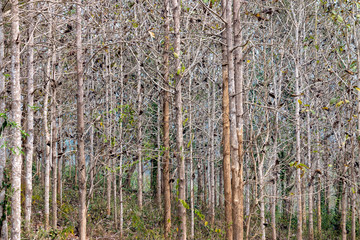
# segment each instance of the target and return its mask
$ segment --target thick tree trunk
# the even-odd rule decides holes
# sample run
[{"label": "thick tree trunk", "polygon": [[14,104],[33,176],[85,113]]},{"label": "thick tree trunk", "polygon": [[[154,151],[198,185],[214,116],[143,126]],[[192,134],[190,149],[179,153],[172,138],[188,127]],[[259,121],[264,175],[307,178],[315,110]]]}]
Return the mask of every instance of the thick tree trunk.
[{"label": "thick tree trunk", "polygon": [[[20,128],[21,126],[21,96],[20,73],[20,42],[19,19],[19,4],[18,0],[12,0],[11,3],[11,51],[12,56],[11,59],[11,79],[12,83],[11,88],[12,105],[11,112],[11,117],[10,121],[16,124]],[[11,183],[12,192],[11,203],[11,240],[21,240],[21,184],[22,156],[20,151],[22,145],[20,129],[16,129],[12,134],[12,148],[14,152],[11,159],[12,168]]]},{"label": "thick tree trunk", "polygon": [[77,76],[77,137],[77,156],[79,176],[79,234],[80,240],[86,240],[86,214],[87,210],[86,203],[86,169],[85,160],[84,137],[84,98],[83,75],[83,65],[82,42],[82,27],[81,4],[81,0],[77,0],[76,11],[76,58],[77,66],[76,70]]},{"label": "thick tree trunk", "polygon": [[[243,73],[243,54],[241,45],[242,43],[241,20],[240,16],[241,6],[241,1],[233,0],[234,29],[234,46],[237,46],[234,50],[234,67],[235,65],[234,74],[235,87],[236,99],[236,127],[238,146],[238,158],[234,158],[234,161],[238,161],[238,178],[235,182],[239,201],[236,208],[238,219],[239,220],[235,220],[238,229],[237,239],[243,239],[244,233],[244,219],[243,217],[244,213],[243,174],[244,155],[243,140],[244,111],[243,110],[243,86],[244,82]],[[265,234],[263,234],[263,238],[265,238]]]}]

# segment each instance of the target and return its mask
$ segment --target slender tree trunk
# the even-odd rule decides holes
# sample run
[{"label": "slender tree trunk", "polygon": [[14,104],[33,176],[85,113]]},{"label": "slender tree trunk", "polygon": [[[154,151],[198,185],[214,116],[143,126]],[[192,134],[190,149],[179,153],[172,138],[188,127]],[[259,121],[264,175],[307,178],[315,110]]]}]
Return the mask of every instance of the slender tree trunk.
[{"label": "slender tree trunk", "polygon": [[352,192],[350,192],[351,196],[351,238],[352,240],[356,240],[356,193],[355,188],[356,190],[356,185],[353,184],[356,183],[355,172],[355,154],[354,156],[355,150],[355,144],[352,138],[351,145],[352,145],[351,148],[352,148],[351,153],[351,159],[352,157],[351,165],[352,167],[350,168],[351,172],[352,188]]},{"label": "slender tree trunk", "polygon": [[216,91],[215,86],[215,82],[211,82],[211,86],[210,86],[212,91],[211,98],[211,111],[210,124],[211,122],[210,129],[210,135],[211,141],[210,156],[211,154],[210,163],[210,186],[211,186],[210,190],[211,190],[209,195],[210,197],[210,222],[212,226],[214,225],[215,215],[215,170],[214,166],[215,158],[215,139],[214,135],[215,121],[215,114],[216,108],[215,110],[216,99],[216,95],[215,97]]},{"label": "slender tree trunk", "polygon": [[[109,100],[111,82],[110,77],[109,68],[106,68],[104,77],[106,82],[106,113],[107,111],[106,118],[107,121],[106,126],[106,137],[107,141],[106,154],[107,174],[106,179],[106,188],[107,210],[107,216],[110,217],[111,213],[111,198],[112,176],[112,162],[111,158],[112,158],[111,153],[112,149],[111,142],[111,119],[110,112],[111,108],[110,105],[111,97]],[[110,62],[108,54],[106,54],[105,57],[105,64],[106,66],[110,66]]]},{"label": "slender tree trunk", "polygon": [[170,118],[169,107],[170,103],[169,90],[169,57],[170,35],[170,5],[169,0],[164,0],[164,12],[165,22],[164,26],[165,34],[165,41],[163,53],[164,67],[164,85],[165,87],[163,99],[163,127],[164,135],[163,139],[164,143],[163,170],[164,197],[164,235],[166,240],[171,238],[170,234],[171,224],[171,209],[170,176],[169,172],[170,154],[170,133],[169,122]]},{"label": "slender tree trunk", "polygon": [[[51,115],[52,127],[52,161],[53,159],[52,170],[53,177],[52,182],[52,211],[53,215],[52,222],[52,226],[55,230],[57,227],[57,140],[58,142],[57,135],[56,117],[57,113],[56,106],[56,81],[55,83],[54,81],[55,86],[53,86],[52,104],[51,108],[51,112],[52,116]],[[55,81],[55,75],[53,71],[53,78],[51,78]],[[55,69],[52,70],[55,71]],[[54,65],[54,60],[53,63]]]},{"label": "slender tree trunk", "polygon": [[189,154],[190,174],[190,208],[191,212],[190,219],[191,217],[190,235],[190,239],[193,240],[195,237],[195,224],[194,219],[195,221],[194,210],[194,181],[193,160],[193,130],[192,123],[193,125],[192,116],[192,77],[190,77],[189,82],[189,133],[190,138],[189,136],[190,145]]},{"label": "slender tree trunk", "polygon": [[[43,121],[44,125],[45,139],[46,146],[45,147],[45,174],[44,172],[45,178],[45,202],[44,206],[45,216],[45,228],[47,231],[49,227],[50,203],[50,175],[51,157],[51,126],[49,130],[48,115],[48,108],[49,96],[51,89],[51,81],[52,77],[51,75],[53,55],[54,53],[53,48],[49,48],[48,53],[48,60],[46,68],[46,79],[45,77],[46,85],[44,103],[44,111],[43,116],[44,120]],[[53,28],[52,3],[48,3],[49,13],[50,14],[49,19],[49,38],[53,38]]]},{"label": "slender tree trunk", "polygon": [[[157,175],[156,182],[156,201],[159,209],[161,209],[161,167],[162,169],[161,160],[161,128],[161,115],[160,108],[161,102],[160,95],[158,99],[157,114],[157,151],[158,149],[157,158],[157,172],[156,177]],[[159,91],[160,93],[160,88]]]},{"label": "slender tree trunk", "polygon": [[[20,42],[19,19],[19,4],[18,0],[12,0],[11,3],[11,51],[11,82],[12,80],[11,90],[12,104],[11,108],[12,112],[10,121],[16,124],[20,128],[21,126],[21,96],[20,73]],[[13,152],[11,161],[12,165],[11,186],[13,192],[11,199],[11,221],[12,225],[11,230],[11,240],[21,240],[21,183],[22,157],[20,150],[22,145],[20,129],[16,129],[12,132],[12,148]]]},{"label": "slender tree trunk", "polygon": [[179,0],[172,0],[173,13],[174,25],[174,35],[175,33],[174,44],[175,68],[176,69],[175,80],[175,93],[176,91],[175,98],[176,120],[176,132],[177,130],[176,139],[177,151],[178,171],[179,185],[178,192],[179,190],[178,201],[178,215],[179,219],[178,238],[180,240],[187,240],[186,217],[186,209],[184,205],[184,201],[186,201],[185,184],[186,184],[185,173],[185,159],[183,151],[183,127],[182,104],[182,76],[180,62],[181,64],[180,41],[180,15],[181,9]]},{"label": "slender tree trunk", "polygon": [[[360,46],[359,33],[359,29],[355,27],[354,28],[354,37],[356,45],[357,53],[356,51],[357,57],[357,69],[358,69],[357,73],[358,83],[358,87],[360,84]],[[360,91],[357,91],[357,96],[358,100],[357,105],[357,114],[358,118],[357,125],[357,129],[358,149],[360,149],[360,117],[359,119],[360,113]],[[357,7],[356,13],[359,13],[359,9]],[[352,203],[353,207],[355,206],[355,203]],[[353,215],[355,215],[355,209],[352,210],[354,210]],[[359,224],[360,222],[360,213],[359,215]],[[355,194],[354,199],[356,195]]]},{"label": "slender tree trunk", "polygon": [[[5,83],[4,68],[5,64],[4,59],[4,28],[2,23],[0,26],[0,93],[4,93],[6,88]],[[1,185],[0,192],[0,202],[4,202],[5,198],[6,190],[3,184],[4,180],[4,176],[6,164],[6,152],[2,148],[0,151],[0,187]],[[0,237],[1,240],[8,240],[7,231],[8,233],[7,224],[7,217],[6,219],[7,214],[4,208],[5,204],[0,204],[0,218],[3,219],[0,225],[1,232]],[[5,96],[0,94],[0,113],[5,113],[6,105]],[[0,135],[0,146],[4,145],[6,141],[5,138],[4,129],[2,129],[2,133]],[[3,22],[3,12],[2,3],[0,0],[0,22]],[[5,120],[1,122],[1,126],[2,126]],[[28,137],[30,139],[30,132]],[[28,217],[28,215],[25,216]],[[25,225],[28,226],[30,225]]]},{"label": "slender tree trunk", "polygon": [[138,169],[137,167],[138,173],[138,205],[140,209],[141,210],[143,206],[143,174],[142,153],[142,111],[143,113],[142,106],[142,91],[143,91],[142,87],[141,74],[140,59],[138,59],[137,66],[137,108],[138,112],[137,133],[137,142],[138,146],[137,151]]},{"label": "slender tree trunk", "polygon": [[[299,20],[295,25],[295,44],[296,42],[295,51],[295,96],[296,94],[295,101],[295,114],[296,136],[296,160],[299,165],[301,162],[301,135],[300,102],[300,95],[301,97],[300,86],[301,82],[300,69],[301,65],[300,60],[300,38],[299,34],[300,30],[300,24],[302,20],[300,15]],[[302,202],[301,179],[301,170],[297,168],[296,173],[296,185],[298,193],[297,199],[298,203],[298,213],[297,217],[298,221],[297,228],[297,239],[302,240],[303,236],[303,211]]]},{"label": "slender tree trunk", "polygon": [[[62,177],[63,165],[63,159],[62,157],[64,153],[63,146],[62,131],[61,133],[62,125],[62,118],[59,118],[59,131],[58,135],[59,139],[58,144],[57,150],[58,148],[58,153],[60,153],[60,156],[58,156],[58,178],[57,177],[58,183],[57,181],[58,189],[57,187],[58,193],[56,194],[58,194],[60,206],[62,205],[63,201],[63,190],[62,181],[63,175]],[[59,108],[59,116],[61,116],[61,111]]]},{"label": "slender tree trunk", "polygon": [[346,224],[347,218],[346,220],[347,210],[347,200],[346,187],[346,183],[344,180],[340,180],[344,182],[342,183],[341,196],[341,224],[340,222],[341,228],[341,238],[342,240],[346,240],[347,236]]},{"label": "slender tree trunk", "polygon": [[[28,47],[28,78],[27,87],[28,85],[27,94],[27,133],[28,133],[26,145],[26,154],[25,187],[25,229],[28,233],[30,230],[31,213],[32,195],[32,171],[34,148],[34,112],[32,107],[34,106],[34,99],[33,95],[34,89],[34,63],[33,65],[34,57],[34,22],[33,13],[34,5],[33,0],[30,0],[28,7],[30,14],[30,19],[28,32],[29,36]],[[2,63],[3,54],[0,60]],[[4,74],[1,71],[0,75]],[[2,23],[2,18],[0,20]],[[0,78],[0,83],[2,80]],[[0,146],[2,145],[0,142]],[[0,175],[2,174],[0,171]]]},{"label": "slender tree trunk", "polygon": [[[309,196],[308,202],[309,200],[309,240],[313,240],[314,238],[314,222],[313,218],[314,208],[314,195],[313,191],[314,189],[313,184],[314,183],[310,182],[309,191],[308,198]],[[308,157],[307,161],[307,165],[310,166],[310,170],[312,170],[309,174],[309,180],[311,177],[311,172],[313,172],[314,168],[312,163],[311,148],[311,126],[310,128],[311,121],[310,112],[307,112],[307,141],[308,139],[307,146],[307,157]],[[310,94],[308,90],[306,96],[309,96],[308,101],[310,101]]]},{"label": "slender tree trunk", "polygon": [[[228,240],[232,240],[233,238],[232,210],[232,200],[231,177],[231,173],[230,150],[230,123],[229,119],[230,115],[229,108],[229,75],[228,71],[229,65],[227,54],[228,53],[227,46],[223,44],[222,47],[222,67],[223,93],[222,100],[223,122],[223,170],[225,206],[226,238]],[[227,0],[222,0],[222,9],[225,15],[227,10],[226,8]],[[223,39],[227,37],[225,30],[222,34]]]},{"label": "slender tree trunk", "polygon": [[86,203],[86,169],[85,160],[84,137],[84,98],[83,75],[83,63],[82,44],[82,40],[81,31],[82,27],[81,20],[82,22],[81,11],[81,0],[77,0],[76,13],[76,55],[77,69],[76,67],[77,75],[77,88],[78,86],[77,95],[77,145],[79,180],[79,232],[80,240],[86,240],[86,214],[87,210]]},{"label": "slender tree trunk", "polygon": [[[122,182],[123,176],[123,143],[122,145],[123,137],[123,121],[120,121],[119,125],[120,139],[119,138],[120,146],[120,156],[119,165],[120,163],[119,173],[120,177],[119,178],[119,197],[120,207],[119,222],[120,226],[119,230],[120,238],[121,240],[123,237],[123,219],[124,221],[123,212],[123,180]],[[120,48],[120,116],[123,116],[124,95],[124,89],[123,82],[124,84],[123,67],[123,46],[121,43]]]},{"label": "slender tree trunk", "polygon": [[50,161],[51,163],[50,154],[50,150],[51,150],[50,146],[51,144],[49,128],[48,123],[48,103],[49,99],[50,83],[49,77],[50,71],[50,57],[49,57],[47,65],[46,84],[44,102],[44,107],[43,118],[45,137],[45,171],[44,175],[45,179],[44,189],[45,193],[45,202],[44,206],[45,216],[45,229],[49,229],[49,219],[50,207],[49,203],[50,195],[49,196],[50,188]]}]

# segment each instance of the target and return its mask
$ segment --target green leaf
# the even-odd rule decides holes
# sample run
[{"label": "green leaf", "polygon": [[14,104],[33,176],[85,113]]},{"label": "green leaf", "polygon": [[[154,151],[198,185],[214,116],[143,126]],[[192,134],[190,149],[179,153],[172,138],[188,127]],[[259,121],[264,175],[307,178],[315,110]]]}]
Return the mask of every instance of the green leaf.
[{"label": "green leaf", "polygon": [[183,206],[187,209],[190,209],[189,205],[187,204],[185,200],[181,199],[179,199],[179,200]]},{"label": "green leaf", "polygon": [[332,98],[330,101],[331,106],[332,105],[335,104],[338,100],[338,98]]}]

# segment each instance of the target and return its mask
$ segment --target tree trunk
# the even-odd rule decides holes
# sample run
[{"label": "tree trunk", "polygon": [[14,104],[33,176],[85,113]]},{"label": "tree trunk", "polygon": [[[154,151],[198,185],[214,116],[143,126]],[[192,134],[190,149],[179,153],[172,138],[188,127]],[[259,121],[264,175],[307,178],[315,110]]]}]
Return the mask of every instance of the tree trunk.
[{"label": "tree trunk", "polygon": [[[52,103],[51,109],[52,141],[52,158],[53,162],[52,167],[52,172],[53,176],[52,183],[52,211],[53,215],[52,222],[52,226],[55,230],[57,227],[57,140],[58,142],[57,136],[56,115],[57,115],[56,104],[56,82],[55,82],[55,86],[53,86],[53,90]],[[53,74],[52,79],[55,81],[55,70],[53,67]],[[53,59],[53,66],[55,62],[53,57]]]},{"label": "tree trunk", "polygon": [[[308,197],[309,197],[308,201],[309,201],[309,240],[313,240],[314,238],[314,222],[313,218],[314,208],[314,195],[313,191],[314,189],[313,184],[314,183],[310,182],[309,191]],[[311,181],[311,173],[313,172],[314,168],[312,163],[311,152],[311,126],[310,128],[311,121],[310,112],[307,112],[307,141],[308,139],[307,146],[307,155],[308,159],[307,160],[307,164],[310,168],[309,175],[309,181]],[[308,100],[309,102],[310,100],[310,94],[308,90],[307,92]]]},{"label": "tree trunk", "polygon": [[[4,61],[4,28],[2,24],[0,26],[0,93],[4,92],[6,88],[5,82],[4,69],[5,62]],[[0,202],[4,202],[5,198],[6,190],[3,184],[4,180],[4,176],[6,164],[6,151],[0,150],[0,187],[1,185],[0,192]],[[7,214],[4,208],[5,204],[0,204],[0,218],[3,219],[0,225],[1,232],[0,237],[1,240],[8,240],[7,231],[7,220],[6,216]],[[0,113],[5,113],[6,105],[5,96],[0,96]],[[4,145],[6,141],[4,134],[4,129],[2,129],[2,133],[0,135],[0,146]],[[3,22],[3,16],[2,3],[0,0],[0,22]],[[26,219],[30,219],[28,218],[29,212],[27,212]],[[1,127],[5,120],[1,122]],[[29,224],[25,225],[29,227]],[[30,134],[29,137],[30,139]],[[30,222],[25,222],[28,223]]]},{"label": "tree trunk", "polygon": [[[161,188],[162,190],[161,183],[161,167],[162,169],[161,160],[161,115],[160,108],[161,102],[160,95],[158,99],[157,112],[157,148],[158,152],[157,155],[157,164],[156,183],[156,201],[159,209],[161,209]],[[159,87],[159,92],[161,91]]]},{"label": "tree trunk", "polygon": [[[227,47],[224,43],[222,46],[222,76],[223,84],[222,89],[223,93],[222,100],[223,124],[223,170],[225,206],[225,220],[226,224],[225,228],[226,234],[226,239],[229,240],[233,239],[232,211],[232,201],[231,178],[231,173],[230,150],[230,139],[229,102],[229,76],[228,72],[229,64],[227,54],[228,52]],[[222,10],[226,16],[226,8],[227,0],[222,0]],[[224,38],[228,37],[225,31],[223,31],[222,36]]]},{"label": "tree trunk", "polygon": [[195,237],[195,224],[194,219],[195,221],[194,210],[194,177],[195,175],[193,169],[193,130],[192,123],[193,125],[192,116],[192,103],[191,99],[192,95],[192,76],[190,76],[189,81],[189,100],[190,98],[189,105],[189,137],[190,145],[189,154],[190,174],[190,207],[191,213],[190,217],[191,217],[190,235],[190,239],[193,240]]},{"label": "tree trunk", "polygon": [[[301,162],[301,138],[300,105],[300,95],[301,97],[300,86],[301,82],[300,69],[301,65],[300,64],[300,38],[299,34],[300,30],[299,26],[302,19],[301,19],[296,23],[295,32],[295,78],[295,96],[296,94],[295,101],[295,114],[296,136],[296,160],[299,165]],[[298,205],[298,213],[297,217],[298,221],[297,228],[297,239],[302,240],[303,234],[303,211],[302,202],[301,179],[301,170],[297,168],[296,173],[296,185],[298,193],[297,201]]]},{"label": "tree trunk", "polygon": [[[238,198],[238,206],[236,206],[235,211],[237,211],[237,220],[235,220],[235,224],[238,229],[237,239],[243,239],[244,233],[244,219],[243,217],[244,213],[243,176],[244,153],[243,142],[243,127],[244,123],[243,98],[243,86],[244,82],[243,73],[243,56],[242,47],[237,47],[234,51],[234,67],[235,65],[234,74],[235,87],[236,99],[236,127],[238,146],[238,158],[234,158],[234,161],[239,161],[235,167],[236,171],[238,171],[238,177],[236,177],[234,182],[236,186]],[[241,7],[241,1],[233,0],[234,30],[234,45],[238,46],[242,45],[242,34],[240,13]],[[263,234],[263,238],[265,238],[265,234]]]},{"label": "tree trunk", "polygon": [[46,85],[44,101],[44,107],[43,118],[45,137],[45,168],[44,172],[45,184],[44,183],[45,199],[44,209],[45,213],[45,229],[49,229],[49,217],[50,209],[49,202],[50,194],[49,196],[50,188],[50,161],[51,163],[50,154],[50,144],[51,146],[50,134],[48,124],[48,103],[49,99],[50,83],[49,79],[50,69],[50,57],[47,64]]},{"label": "tree trunk", "polygon": [[[120,206],[119,223],[120,227],[119,228],[120,239],[124,238],[123,237],[123,219],[124,221],[123,212],[123,180],[122,182],[123,176],[123,143],[122,145],[123,137],[123,121],[120,121],[119,126],[119,130],[120,140],[119,138],[120,146],[120,154],[119,165],[120,163],[119,173],[120,177],[119,178],[119,198]],[[124,115],[123,114],[124,96],[124,86],[123,65],[123,46],[121,43],[120,48],[120,92],[120,116]]]},{"label": "tree trunk", "polygon": [[170,133],[169,122],[170,118],[169,107],[170,103],[169,90],[169,62],[170,30],[170,5],[169,0],[164,0],[164,8],[165,22],[164,26],[165,34],[165,38],[163,54],[164,66],[164,73],[163,71],[165,89],[163,93],[163,137],[164,145],[163,168],[163,174],[164,196],[164,236],[166,240],[171,239],[170,233],[171,227],[171,209],[170,176],[169,172],[170,154]]},{"label": "tree trunk", "polygon": [[138,173],[138,205],[140,209],[141,210],[143,206],[143,183],[142,156],[142,103],[142,90],[141,77],[140,60],[138,60],[137,65],[137,109],[138,113],[137,132],[137,142],[138,146],[137,151],[138,169],[137,167]]},{"label": "tree trunk", "polygon": [[346,224],[347,218],[346,220],[347,210],[347,200],[346,187],[346,183],[344,180],[340,180],[344,182],[342,183],[341,196],[341,224],[340,222],[341,228],[341,238],[342,240],[346,240],[347,236]]},{"label": "tree trunk", "polygon": [[215,93],[216,95],[215,82],[211,82],[211,86],[210,87],[212,91],[211,98],[211,106],[210,127],[210,135],[211,141],[210,156],[210,180],[209,182],[211,187],[210,190],[211,190],[209,195],[210,197],[210,202],[209,200],[210,206],[210,222],[212,226],[214,225],[215,215],[215,170],[214,166],[215,158],[215,139],[214,135],[215,121],[215,111],[216,111],[215,107],[216,101],[215,103],[216,98]]},{"label": "tree trunk", "polygon": [[[34,112],[32,106],[34,106],[34,99],[33,95],[34,87],[34,63],[33,65],[34,57],[34,36],[33,32],[34,30],[34,26],[33,22],[34,20],[32,12],[34,8],[33,0],[30,0],[28,7],[30,14],[30,19],[28,34],[29,34],[28,49],[28,63],[27,102],[27,133],[28,133],[26,145],[26,155],[25,184],[25,229],[28,233],[30,230],[31,213],[32,195],[32,171],[34,148]],[[3,56],[2,54],[0,61],[2,62]],[[4,112],[1,109],[0,112]],[[2,23],[2,18],[0,20]],[[2,80],[0,78],[0,83]],[[1,75],[4,73],[0,73]],[[2,145],[0,142],[0,146]],[[2,174],[0,171],[0,175]]]},{"label": "tree trunk", "polygon": [[[10,121],[16,124],[20,129],[21,125],[21,96],[20,73],[20,42],[19,19],[19,4],[18,0],[11,0],[11,52],[12,55],[11,60],[11,82],[12,80],[11,91],[12,102],[11,111],[11,117]],[[21,183],[22,159],[22,156],[20,151],[22,146],[21,133],[19,129],[15,129],[12,134],[12,148],[13,152],[11,161],[12,165],[11,186],[13,192],[11,199],[11,221],[12,225],[11,230],[11,240],[21,240]]]},{"label": "tree trunk", "polygon": [[176,69],[175,80],[175,98],[176,120],[176,143],[177,149],[176,154],[178,165],[179,192],[178,199],[178,207],[177,211],[179,219],[178,236],[179,240],[187,240],[186,217],[186,209],[184,203],[186,200],[185,186],[186,182],[185,175],[185,159],[183,151],[183,134],[182,93],[182,75],[180,63],[181,54],[180,51],[180,15],[181,9],[179,0],[172,0],[173,13],[174,27],[174,36],[175,34],[174,43],[175,69]]},{"label": "tree trunk", "polygon": [[86,240],[86,214],[87,210],[86,203],[86,169],[85,160],[84,137],[84,98],[83,75],[83,65],[82,42],[82,38],[81,33],[82,28],[81,21],[82,23],[81,10],[81,0],[77,0],[76,11],[76,60],[77,66],[76,70],[77,76],[77,134],[78,169],[79,173],[79,234],[80,240]]}]

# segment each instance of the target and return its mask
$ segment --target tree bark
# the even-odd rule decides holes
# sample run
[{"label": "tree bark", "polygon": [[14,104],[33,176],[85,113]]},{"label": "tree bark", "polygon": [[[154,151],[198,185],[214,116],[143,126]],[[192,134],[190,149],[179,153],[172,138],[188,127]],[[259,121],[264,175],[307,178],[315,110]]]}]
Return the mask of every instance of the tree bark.
[{"label": "tree bark", "polygon": [[[238,195],[238,206],[235,207],[234,211],[238,211],[236,212],[237,218],[234,222],[235,222],[235,228],[237,229],[238,233],[233,236],[237,235],[237,239],[242,240],[244,235],[244,196],[243,192],[244,187],[243,180],[243,170],[244,158],[243,137],[244,116],[243,103],[243,86],[244,82],[243,71],[243,54],[241,45],[242,43],[241,20],[240,15],[241,5],[241,1],[233,0],[234,32],[234,44],[236,47],[234,50],[234,79],[235,83],[236,103],[236,127],[238,146],[237,145],[238,153],[238,157],[233,159],[233,161],[239,161],[235,166],[235,171],[238,171],[238,175],[234,180],[236,191],[235,195]],[[263,239],[265,239],[265,234],[263,234]]]},{"label": "tree bark", "polygon": [[138,205],[140,209],[141,210],[142,210],[143,204],[143,174],[142,153],[142,102],[142,93],[141,74],[140,59],[138,59],[137,66],[137,109],[138,113],[137,132],[137,145],[138,143],[137,152],[137,157],[138,163],[137,167],[138,173]]},{"label": "tree bark", "polygon": [[[56,106],[56,88],[55,75],[54,73],[55,69],[53,69],[53,76],[52,78],[54,82],[55,86],[53,86],[52,103],[51,110],[52,140],[52,172],[53,176],[52,181],[52,211],[53,215],[52,220],[52,226],[55,230],[57,227],[57,159],[57,140],[58,142],[57,134],[56,117],[57,113]],[[54,65],[54,60],[53,63]]]},{"label": "tree bark", "polygon": [[174,27],[174,35],[175,33],[174,44],[175,70],[176,70],[175,79],[175,98],[176,120],[176,154],[178,165],[179,192],[178,199],[178,207],[177,211],[179,220],[178,235],[178,240],[187,240],[186,217],[186,209],[184,203],[186,200],[185,186],[186,182],[185,175],[185,159],[183,151],[183,131],[182,96],[182,72],[180,64],[181,62],[180,49],[181,45],[180,40],[180,15],[181,9],[179,0],[172,0],[173,13]]},{"label": "tree bark", "polygon": [[164,196],[164,236],[166,240],[171,238],[170,234],[171,224],[171,206],[170,183],[169,165],[170,161],[170,133],[169,122],[170,118],[169,107],[170,103],[169,90],[169,57],[170,35],[170,5],[169,0],[164,0],[164,14],[165,22],[164,26],[165,34],[165,40],[163,53],[164,69],[163,75],[164,77],[164,83],[165,89],[163,93],[163,137],[164,145],[163,168],[163,174]]},{"label": "tree bark", "polygon": [[79,176],[79,234],[80,240],[86,240],[86,214],[87,210],[86,203],[86,169],[85,160],[84,137],[84,98],[83,75],[83,68],[82,37],[82,27],[81,4],[81,0],[77,0],[76,11],[76,60],[77,66],[76,70],[77,76],[77,152],[78,152],[77,156]]},{"label": "tree bark", "polygon": [[22,144],[20,128],[21,128],[21,96],[20,73],[20,41],[19,18],[19,4],[18,0],[12,0],[11,4],[11,78],[12,86],[11,84],[12,109],[10,121],[16,124],[16,128],[12,134],[12,150],[13,152],[11,156],[12,170],[12,175],[11,186],[13,193],[11,199],[11,240],[21,240],[21,182],[22,160],[21,148]]},{"label": "tree bark", "polygon": [[189,154],[190,174],[190,208],[191,212],[190,219],[191,217],[190,234],[190,239],[193,240],[195,237],[195,224],[194,219],[195,221],[194,210],[194,178],[195,174],[193,168],[193,131],[192,110],[192,102],[191,98],[192,94],[192,75],[189,80],[189,100],[190,98],[189,105],[189,137],[190,145]]},{"label": "tree bark", "polygon": [[[229,63],[227,55],[229,51],[228,52],[227,47],[224,43],[222,46],[222,76],[223,84],[222,89],[223,93],[222,98],[223,125],[223,170],[225,206],[225,219],[226,225],[225,229],[226,233],[226,240],[233,240],[232,210],[232,200],[231,177],[231,173],[230,150],[230,123],[229,119],[230,115],[229,108],[229,72],[228,74]],[[225,16],[227,10],[226,5],[228,1],[226,0],[222,0],[222,9]],[[227,37],[225,30],[222,34],[223,39]]]},{"label": "tree bark", "polygon": [[[0,94],[1,92],[0,99],[0,113],[5,113],[6,105],[6,98],[4,94],[6,87],[5,83],[4,68],[5,64],[4,59],[4,27],[2,23],[0,26]],[[0,192],[0,202],[4,202],[5,198],[6,190],[3,184],[4,180],[4,176],[6,164],[6,151],[0,149],[0,187],[1,185]],[[0,204],[0,217],[2,220],[0,226],[1,231],[0,238],[2,240],[8,240],[7,231],[8,231],[7,226],[6,210],[4,208],[5,204]],[[6,141],[6,138],[4,133],[4,129],[1,130],[3,131],[0,135],[0,147],[4,145]],[[3,5],[0,0],[0,22],[3,22]],[[1,120],[1,127],[6,120],[6,119]],[[26,215],[26,219],[28,219],[28,215]]]},{"label": "tree bark", "polygon": [[[31,215],[32,193],[32,171],[34,148],[34,113],[33,109],[34,103],[33,90],[34,92],[34,63],[33,65],[34,57],[34,25],[33,21],[35,20],[32,12],[34,8],[33,0],[30,0],[28,7],[30,14],[30,20],[28,32],[29,36],[28,47],[28,63],[27,102],[27,133],[28,133],[26,145],[26,155],[25,184],[25,229],[28,233],[30,230]],[[0,61],[2,62],[3,54]],[[4,75],[1,72],[0,75]],[[2,18],[0,20],[2,23]],[[2,81],[0,78],[0,82]],[[0,142],[0,146],[2,145]]]}]

